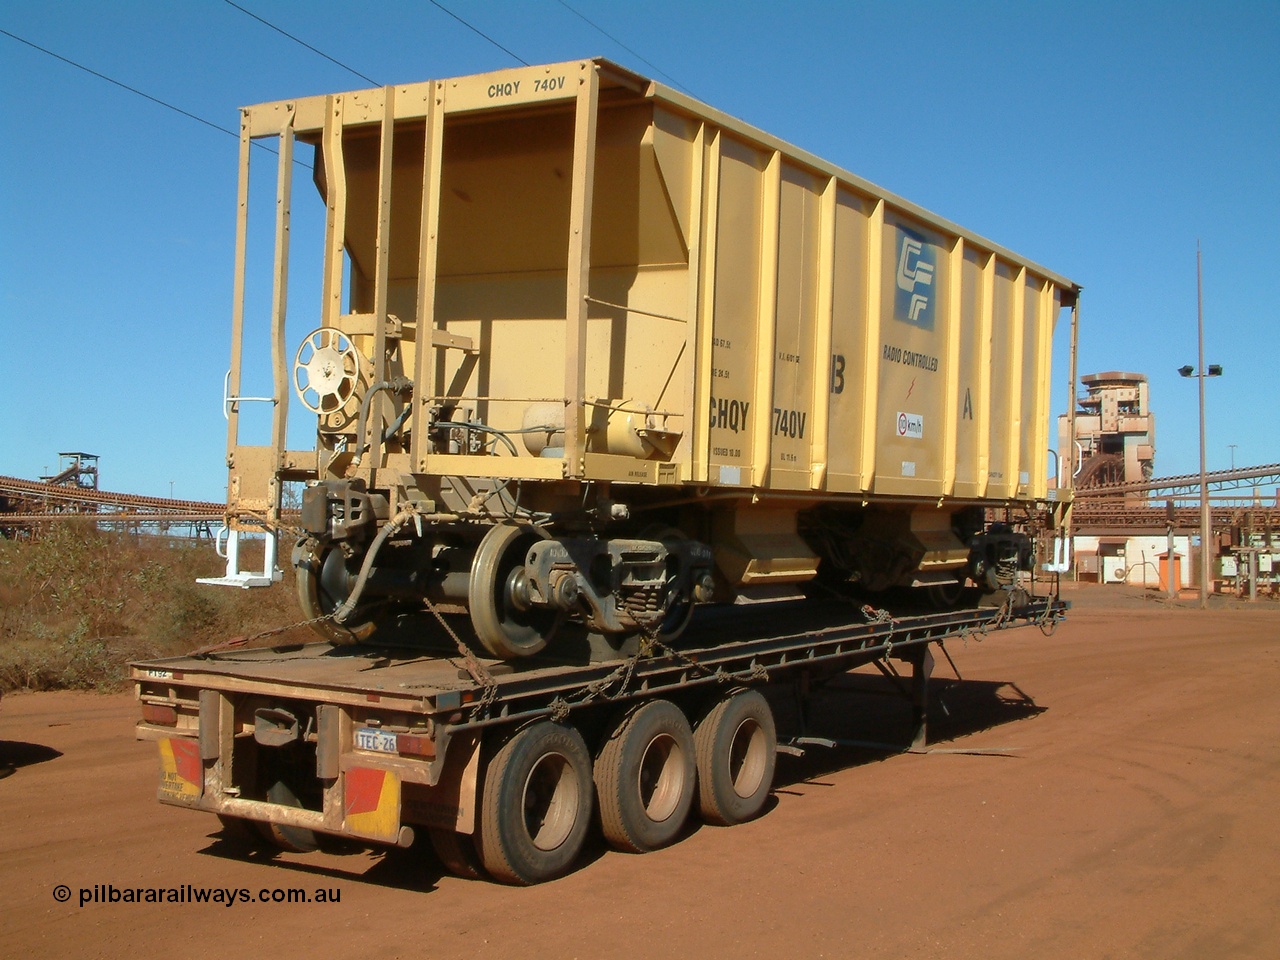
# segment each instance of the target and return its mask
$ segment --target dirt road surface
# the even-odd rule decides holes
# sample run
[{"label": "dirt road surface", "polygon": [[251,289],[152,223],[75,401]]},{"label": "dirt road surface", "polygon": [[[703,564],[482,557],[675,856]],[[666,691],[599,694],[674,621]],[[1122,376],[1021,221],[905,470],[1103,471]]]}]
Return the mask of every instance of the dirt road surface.
[{"label": "dirt road surface", "polygon": [[[1146,599],[1133,591],[1073,590],[1074,614],[1048,639],[1029,628],[949,647],[964,681],[939,657],[936,690],[949,715],[935,705],[929,755],[846,748],[781,758],[774,799],[761,820],[733,828],[694,827],[675,847],[642,857],[593,848],[575,874],[541,887],[518,889],[451,878],[422,850],[247,857],[222,840],[216,819],[156,803],[156,747],[132,739],[136,708],[129,695],[15,694],[0,703],[0,763],[17,766],[0,784],[0,957],[375,957],[628,958],[657,957],[1252,958],[1280,958],[1280,604],[1264,603],[1202,611]],[[910,711],[898,698],[859,692],[869,684],[857,675],[842,679],[820,701],[821,732],[829,737],[900,742],[907,732]],[[258,893],[293,888],[338,894],[339,903],[93,903],[96,887],[226,888]],[[997,748],[1010,755],[940,752]],[[70,888],[67,903],[54,898],[59,884]]]}]

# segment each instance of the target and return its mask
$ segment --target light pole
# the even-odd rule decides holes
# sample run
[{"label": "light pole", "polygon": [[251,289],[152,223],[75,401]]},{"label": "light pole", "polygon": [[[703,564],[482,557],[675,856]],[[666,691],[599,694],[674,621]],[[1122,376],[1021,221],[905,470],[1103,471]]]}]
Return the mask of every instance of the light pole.
[{"label": "light pole", "polygon": [[1210,554],[1209,545],[1211,531],[1206,469],[1205,408],[1205,378],[1221,376],[1222,366],[1214,364],[1205,367],[1203,341],[1203,310],[1201,256],[1199,245],[1197,243],[1197,310],[1198,332],[1198,369],[1186,364],[1177,371],[1184,377],[1196,377],[1199,382],[1200,483],[1201,555],[1200,586],[1200,607],[1204,609],[1208,607]]},{"label": "light pole", "polygon": [[1228,444],[1230,450],[1231,460],[1231,468],[1234,472],[1234,452],[1238,444]]}]

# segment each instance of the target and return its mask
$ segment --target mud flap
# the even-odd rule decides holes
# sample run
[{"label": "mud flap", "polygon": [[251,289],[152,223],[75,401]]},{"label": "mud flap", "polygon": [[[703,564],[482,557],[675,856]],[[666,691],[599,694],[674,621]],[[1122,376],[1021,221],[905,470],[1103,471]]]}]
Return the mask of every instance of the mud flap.
[{"label": "mud flap", "polygon": [[465,834],[472,834],[476,827],[476,803],[479,778],[480,738],[476,732],[454,736],[449,743],[444,766],[437,784],[433,786],[417,783],[405,783],[404,816],[412,823]]}]

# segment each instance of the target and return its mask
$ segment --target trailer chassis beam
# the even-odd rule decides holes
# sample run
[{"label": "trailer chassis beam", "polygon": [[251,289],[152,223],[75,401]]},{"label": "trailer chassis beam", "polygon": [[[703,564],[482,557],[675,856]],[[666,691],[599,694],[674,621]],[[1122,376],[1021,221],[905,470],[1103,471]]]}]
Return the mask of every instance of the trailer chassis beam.
[{"label": "trailer chassis beam", "polygon": [[548,702],[549,691],[536,674],[527,678],[518,673],[497,678],[502,709],[496,715],[486,706],[477,705],[459,722],[448,725],[454,733],[546,717],[561,718],[573,709],[607,700],[617,702],[700,685],[746,684],[801,673],[819,666],[844,671],[868,664],[881,664],[890,659],[913,663],[913,689],[907,694],[921,715],[913,725],[924,732],[928,678],[934,664],[931,654],[925,667],[921,651],[932,643],[955,637],[978,636],[1019,623],[1057,623],[1069,605],[1055,598],[1032,598],[1028,604],[1011,610],[1006,607],[852,625],[785,637],[741,641],[730,646],[671,652],[646,658],[636,657],[621,665],[604,665],[576,674],[580,687],[556,692]]}]

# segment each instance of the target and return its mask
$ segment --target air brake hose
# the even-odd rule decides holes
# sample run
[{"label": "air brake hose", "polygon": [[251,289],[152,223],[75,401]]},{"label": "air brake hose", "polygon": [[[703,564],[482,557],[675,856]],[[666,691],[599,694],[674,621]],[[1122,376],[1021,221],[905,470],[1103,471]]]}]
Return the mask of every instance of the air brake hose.
[{"label": "air brake hose", "polygon": [[384,543],[418,514],[412,505],[401,510],[378,532],[365,556],[358,576],[346,600],[334,611],[333,620],[341,625],[352,612],[358,604],[372,570],[377,555]]},{"label": "air brake hose", "polygon": [[412,405],[406,405],[404,409],[397,418],[385,431],[382,439],[384,443],[389,442],[400,430],[412,411]]},{"label": "air brake hose", "polygon": [[414,383],[407,377],[396,377],[389,381],[380,381],[372,385],[366,394],[361,403],[358,415],[358,435],[355,455],[352,461],[353,465],[360,465],[365,451],[368,447],[367,439],[368,433],[368,421],[373,398],[380,392],[389,391],[399,395],[412,389]]}]

